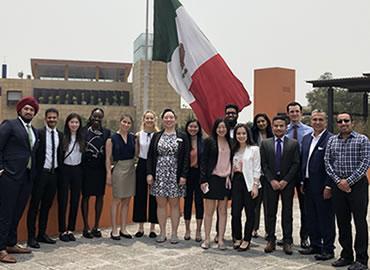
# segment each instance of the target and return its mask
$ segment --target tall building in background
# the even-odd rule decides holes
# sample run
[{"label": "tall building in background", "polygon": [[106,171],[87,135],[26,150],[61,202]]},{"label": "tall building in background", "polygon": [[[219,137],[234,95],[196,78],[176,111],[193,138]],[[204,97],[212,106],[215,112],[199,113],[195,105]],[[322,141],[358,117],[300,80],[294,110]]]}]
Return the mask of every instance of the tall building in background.
[{"label": "tall building in background", "polygon": [[254,72],[254,100],[253,104],[254,108],[254,115],[262,112],[267,113],[270,118],[280,113],[286,113],[286,105],[290,102],[295,100],[295,70],[291,69],[277,67],[273,68],[256,69]]}]

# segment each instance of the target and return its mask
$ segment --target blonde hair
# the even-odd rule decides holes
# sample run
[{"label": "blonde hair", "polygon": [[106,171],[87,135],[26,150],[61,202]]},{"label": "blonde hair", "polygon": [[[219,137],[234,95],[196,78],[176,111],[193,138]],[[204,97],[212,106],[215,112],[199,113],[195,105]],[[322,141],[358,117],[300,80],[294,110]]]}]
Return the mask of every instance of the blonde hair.
[{"label": "blonde hair", "polygon": [[146,129],[145,128],[145,116],[149,113],[151,113],[154,117],[154,126],[153,131],[157,132],[158,130],[159,132],[159,128],[157,126],[157,116],[155,112],[151,110],[146,110],[143,114],[142,118],[141,129],[142,130]]}]

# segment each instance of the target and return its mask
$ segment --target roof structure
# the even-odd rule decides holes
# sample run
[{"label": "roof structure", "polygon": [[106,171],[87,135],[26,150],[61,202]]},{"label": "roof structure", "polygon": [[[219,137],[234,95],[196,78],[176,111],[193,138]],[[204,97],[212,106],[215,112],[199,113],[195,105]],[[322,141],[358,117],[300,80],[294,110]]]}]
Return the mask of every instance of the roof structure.
[{"label": "roof structure", "polygon": [[126,82],[132,67],[132,63],[105,62],[93,61],[58,60],[51,59],[31,59],[32,73],[35,79],[52,78],[69,80],[67,79],[96,80],[102,80]]},{"label": "roof structure", "polygon": [[370,92],[370,73],[363,73],[364,76],[358,77],[339,78],[335,79],[320,80],[316,80],[306,81],[307,83],[311,83],[313,87],[337,87],[344,88],[351,92]]}]

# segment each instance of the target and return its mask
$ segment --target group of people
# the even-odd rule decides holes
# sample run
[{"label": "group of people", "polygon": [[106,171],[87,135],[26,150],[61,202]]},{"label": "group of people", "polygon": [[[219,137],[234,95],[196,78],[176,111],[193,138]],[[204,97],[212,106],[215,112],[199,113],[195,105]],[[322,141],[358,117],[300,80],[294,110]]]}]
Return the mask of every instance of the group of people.
[{"label": "group of people", "polygon": [[[133,120],[129,114],[122,114],[118,131],[113,133],[102,126],[105,111],[95,107],[84,127],[79,115],[73,112],[66,117],[63,133],[56,129],[59,113],[53,108],[45,110],[45,127],[37,130],[31,126],[32,119],[39,109],[37,101],[32,97],[25,97],[16,104],[18,119],[3,121],[0,127],[0,261],[7,263],[17,262],[11,253],[30,253],[30,249],[17,245],[17,227],[28,200],[31,196],[27,217],[28,239],[27,243],[29,248],[40,248],[39,242],[53,244],[57,242],[46,234],[49,209],[57,193],[58,205],[59,239],[63,241],[76,241],[74,234],[80,200],[84,227],[82,235],[86,238],[101,237],[99,222],[102,211],[106,184],[112,185],[111,228],[110,239],[133,238],[126,228],[130,199],[134,197],[133,210],[133,221],[139,224],[135,237],[144,236],[144,222],[150,222],[149,236],[159,243],[167,241],[166,225],[168,212],[171,220],[170,243],[175,244],[179,243],[178,230],[180,218],[180,198],[184,197],[185,240],[191,240],[191,216],[195,205],[196,220],[195,241],[200,242],[203,249],[210,249],[212,225],[215,211],[217,215],[215,242],[220,250],[226,250],[225,236],[228,203],[231,199],[231,221],[233,248],[243,252],[249,249],[252,237],[258,237],[261,206],[263,203],[266,245],[264,252],[271,253],[281,244],[285,253],[289,255],[293,254],[292,245],[293,198],[295,191],[298,196],[301,216],[300,229],[301,246],[300,253],[306,255],[314,254],[316,260],[328,260],[334,258],[335,220],[336,215],[339,232],[339,242],[343,249],[339,259],[331,264],[336,267],[349,265],[350,270],[367,269],[368,257],[368,227],[366,219],[368,204],[368,184],[366,173],[370,166],[370,143],[366,136],[353,131],[353,120],[351,114],[346,112],[336,115],[339,134],[333,135],[326,129],[327,117],[324,111],[314,110],[311,114],[311,127],[302,123],[302,107],[297,101],[287,104],[287,115],[277,115],[270,120],[264,112],[255,115],[251,129],[247,124],[237,123],[239,108],[233,104],[226,105],[224,117],[215,120],[210,137],[203,136],[200,123],[194,119],[187,121],[184,132],[177,129],[177,115],[172,109],[165,109],[160,116],[162,129],[157,128],[155,112],[149,110],[144,112],[140,131],[134,135],[131,131]],[[275,235],[278,204],[280,196],[282,203],[282,239],[277,241]],[[89,226],[88,218],[89,198],[95,196],[95,221],[93,227]],[[356,232],[354,247],[357,257],[353,254],[351,223],[353,215]],[[247,215],[243,233],[242,211]],[[156,233],[155,224],[159,224],[160,233]],[[204,220],[204,239],[201,229]],[[38,229],[36,234],[36,222],[38,214]],[[69,206],[68,221],[65,215]],[[118,216],[122,217],[117,225]]]}]

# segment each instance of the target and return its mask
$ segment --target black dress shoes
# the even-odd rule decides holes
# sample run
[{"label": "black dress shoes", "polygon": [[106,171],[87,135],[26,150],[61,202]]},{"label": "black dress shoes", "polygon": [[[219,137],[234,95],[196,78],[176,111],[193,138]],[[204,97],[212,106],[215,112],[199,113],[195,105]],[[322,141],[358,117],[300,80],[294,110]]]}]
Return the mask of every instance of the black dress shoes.
[{"label": "black dress shoes", "polygon": [[138,231],[137,233],[136,231],[135,237],[139,238],[144,236],[144,232],[142,231]]},{"label": "black dress shoes", "polygon": [[69,242],[70,241],[76,241],[76,239],[73,233],[72,232],[68,233]]},{"label": "black dress shoes", "polygon": [[157,234],[156,233],[152,231],[151,233],[150,231],[149,238],[156,238],[157,236]]},{"label": "black dress shoes", "polygon": [[51,244],[56,244],[56,241],[55,240],[50,238],[47,234],[41,234],[43,235],[39,235],[37,238],[37,241],[42,243]]},{"label": "black dress shoes", "polygon": [[333,262],[332,265],[334,267],[341,267],[350,265],[354,262],[351,260],[343,258],[339,258],[339,259]]},{"label": "black dress shoes", "polygon": [[283,251],[286,253],[284,254],[291,255],[293,254],[292,245],[293,244],[290,244],[284,243],[283,246]]},{"label": "black dress shoes", "polygon": [[69,242],[70,241],[69,236],[69,235],[65,233],[63,235],[62,232],[59,236],[59,239],[64,242]]},{"label": "black dress shoes", "polygon": [[352,264],[352,265],[348,267],[348,270],[368,270],[369,268],[368,269],[367,265],[361,263],[357,261],[356,262]]},{"label": "black dress shoes", "polygon": [[82,234],[84,238],[91,239],[94,237],[92,233],[93,232],[91,232],[87,230],[83,230],[83,233]]},{"label": "black dress shoes", "polygon": [[311,247],[304,249],[299,249],[298,252],[303,255],[310,255],[317,254],[321,254],[321,251],[319,249]]},{"label": "black dress shoes", "polygon": [[307,238],[303,239],[301,239],[301,245],[300,243],[301,248],[306,249],[310,247],[310,244]]},{"label": "black dress shoes", "polygon": [[99,238],[103,237],[102,236],[102,235],[101,231],[97,228],[93,228],[91,231],[91,233],[94,237]]},{"label": "black dress shoes", "polygon": [[27,246],[31,248],[38,249],[40,248],[40,244],[37,242],[35,238],[30,238],[29,240],[28,238],[27,245]]},{"label": "black dress shoes", "polygon": [[334,258],[334,253],[330,253],[324,252],[323,253],[315,255],[314,258],[319,261],[324,261],[329,260],[333,258]]},{"label": "black dress shoes", "polygon": [[121,237],[129,239],[132,239],[132,236],[129,234],[125,234],[120,231],[121,232],[119,232]]}]

